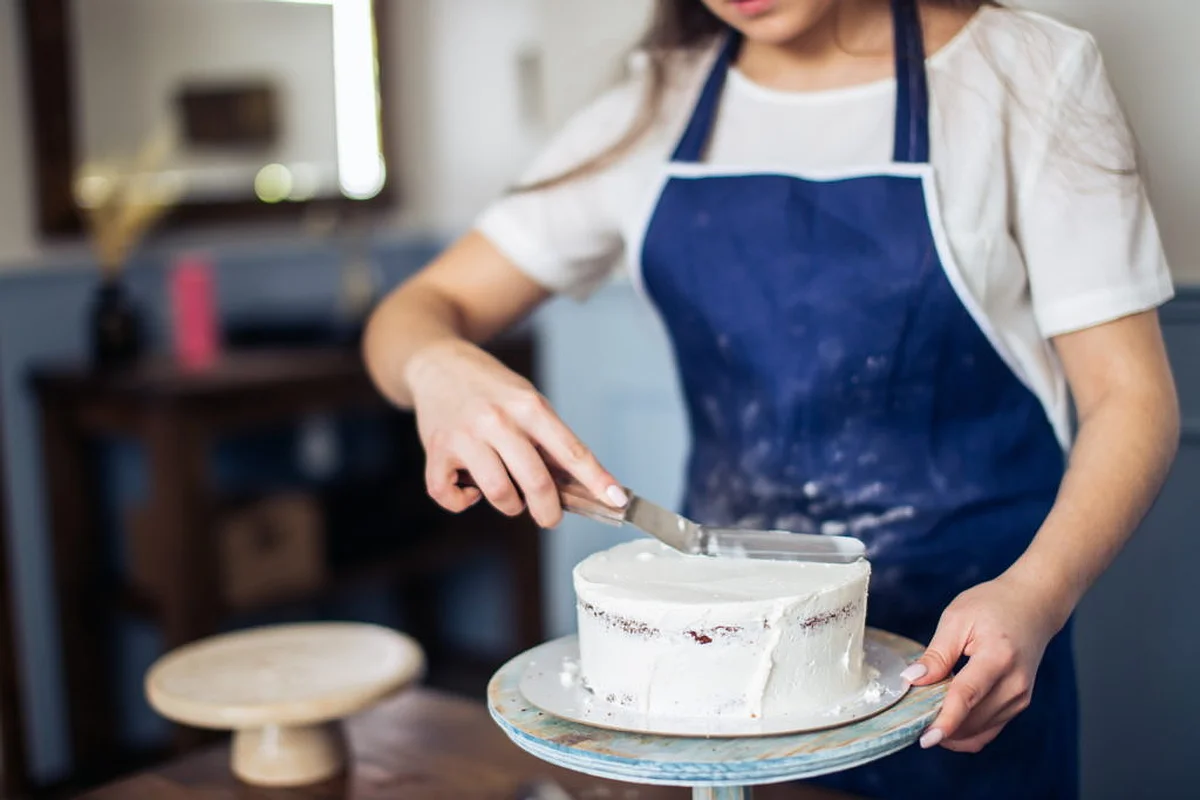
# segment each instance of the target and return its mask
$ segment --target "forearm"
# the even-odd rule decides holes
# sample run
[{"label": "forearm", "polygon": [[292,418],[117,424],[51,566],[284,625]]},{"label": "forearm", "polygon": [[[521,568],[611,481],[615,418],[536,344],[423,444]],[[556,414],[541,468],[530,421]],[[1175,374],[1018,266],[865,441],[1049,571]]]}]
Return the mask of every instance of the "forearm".
[{"label": "forearm", "polygon": [[1031,545],[1008,573],[1038,588],[1059,611],[1063,624],[1085,593],[1119,553],[1156,498],[1178,447],[1179,415],[1173,387],[1160,385],[1113,393],[1095,405],[1083,419],[1057,501]]},{"label": "forearm", "polygon": [[523,318],[550,295],[548,291],[521,272],[482,235],[472,232],[463,237],[426,268],[390,294],[376,309],[366,329],[363,345],[364,357],[373,381],[389,400],[402,408],[412,408],[411,379],[425,361],[436,361],[437,354],[447,349],[487,341]]},{"label": "forearm", "polygon": [[386,298],[374,312],[364,334],[363,351],[368,370],[378,389],[393,403],[402,408],[410,408],[412,404],[408,376],[417,355],[442,342],[464,341],[467,334],[462,315],[454,302],[435,290],[416,282],[402,287]]}]

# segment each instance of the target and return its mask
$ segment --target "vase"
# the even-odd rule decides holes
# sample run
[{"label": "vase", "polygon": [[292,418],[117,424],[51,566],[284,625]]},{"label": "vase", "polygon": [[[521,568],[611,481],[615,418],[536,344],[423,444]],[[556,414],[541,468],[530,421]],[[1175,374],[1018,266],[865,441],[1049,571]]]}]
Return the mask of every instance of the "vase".
[{"label": "vase", "polygon": [[106,277],[96,291],[91,310],[91,341],[92,359],[95,366],[102,368],[110,368],[126,366],[135,361],[142,353],[142,326],[139,311],[121,281],[114,277]]}]

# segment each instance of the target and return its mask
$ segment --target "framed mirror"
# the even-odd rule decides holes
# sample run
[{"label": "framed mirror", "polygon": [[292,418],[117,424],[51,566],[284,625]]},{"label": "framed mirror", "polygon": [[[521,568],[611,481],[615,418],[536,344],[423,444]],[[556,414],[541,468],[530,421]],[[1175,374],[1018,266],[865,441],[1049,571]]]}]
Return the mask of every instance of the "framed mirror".
[{"label": "framed mirror", "polygon": [[389,170],[387,116],[383,108],[386,48],[379,45],[385,2],[370,0],[23,0],[27,90],[38,221],[42,235],[51,238],[81,234],[87,196],[116,171],[147,177],[171,189],[175,201],[163,227],[298,219],[308,208],[333,206],[348,211],[391,204],[396,195]]}]

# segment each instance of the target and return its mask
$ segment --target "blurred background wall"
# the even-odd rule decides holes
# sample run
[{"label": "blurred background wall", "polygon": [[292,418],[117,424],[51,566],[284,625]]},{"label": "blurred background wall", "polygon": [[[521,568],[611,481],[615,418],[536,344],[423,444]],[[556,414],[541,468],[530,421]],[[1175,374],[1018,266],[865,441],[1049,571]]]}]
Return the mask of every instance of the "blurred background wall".
[{"label": "blurred background wall", "polygon": [[[1200,63],[1193,41],[1200,28],[1200,6],[1190,0],[1162,0],[1133,4],[1112,0],[1033,0],[1020,4],[1047,11],[1095,32],[1145,152],[1147,173],[1181,297],[1163,313],[1187,420],[1184,449],[1163,499],[1127,553],[1086,602],[1078,625],[1083,704],[1085,789],[1087,797],[1182,797],[1194,783],[1189,767],[1191,721],[1199,710],[1191,678],[1200,655],[1199,607],[1190,586],[1200,561],[1200,539],[1192,535],[1200,505],[1193,486],[1200,478],[1200,294],[1192,285],[1200,279],[1200,150],[1193,145],[1200,126]],[[609,80],[649,14],[650,0],[384,0],[391,12],[380,35],[391,52],[385,102],[396,159],[389,169],[402,200],[371,226],[370,246],[386,285],[393,285],[424,263],[515,178],[547,135]],[[32,770],[36,778],[50,781],[69,769],[62,703],[37,424],[26,374],[32,364],[86,356],[85,310],[96,279],[91,252],[81,244],[44,242],[36,232],[17,1],[0,0],[0,384],[10,517],[9,543],[16,594]],[[669,355],[656,319],[619,280],[586,306],[555,301],[537,318],[541,383],[560,410],[616,472],[651,496],[670,503],[677,496],[685,436]],[[136,258],[129,271],[134,292],[152,307],[163,306],[162,262],[181,247],[204,249],[216,262],[222,314],[335,314],[343,253],[318,233],[290,224],[163,234]],[[568,570],[583,555],[612,542],[617,534],[573,519],[543,537],[547,636],[568,632],[574,625]],[[503,621],[481,614],[507,588],[484,568],[464,578],[451,614],[460,636],[496,653],[510,646]],[[156,652],[153,632],[130,628],[122,684],[129,708],[128,735],[153,739],[160,731],[138,698],[141,669]],[[114,455],[117,484],[127,462]]]}]

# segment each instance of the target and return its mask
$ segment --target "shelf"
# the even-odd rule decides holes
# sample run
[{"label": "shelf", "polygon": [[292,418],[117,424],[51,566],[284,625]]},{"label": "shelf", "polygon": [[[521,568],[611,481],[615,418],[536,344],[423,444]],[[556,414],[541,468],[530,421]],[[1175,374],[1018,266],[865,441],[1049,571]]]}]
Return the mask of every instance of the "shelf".
[{"label": "shelf", "polygon": [[[425,578],[441,575],[472,557],[502,549],[504,539],[470,532],[463,526],[450,526],[431,535],[429,539],[398,550],[385,558],[358,565],[344,567],[334,571],[324,585],[313,590],[299,593],[284,593],[268,601],[242,606],[222,608],[225,615],[261,612],[330,599],[357,587],[390,582],[398,583],[415,578]],[[158,604],[149,590],[126,584],[117,590],[119,608],[127,613],[153,620],[158,616]]]}]

